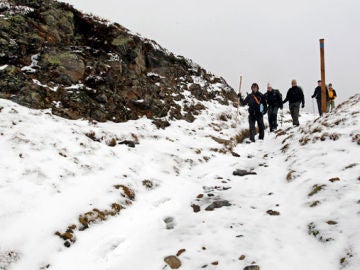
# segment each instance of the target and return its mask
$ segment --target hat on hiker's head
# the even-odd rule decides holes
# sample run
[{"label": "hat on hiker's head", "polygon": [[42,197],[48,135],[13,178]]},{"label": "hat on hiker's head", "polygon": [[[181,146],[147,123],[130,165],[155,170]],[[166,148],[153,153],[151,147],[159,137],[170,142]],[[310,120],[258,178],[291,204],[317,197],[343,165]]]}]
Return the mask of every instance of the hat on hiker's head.
[{"label": "hat on hiker's head", "polygon": [[329,83],[329,87],[332,87],[332,83]]},{"label": "hat on hiker's head", "polygon": [[267,87],[272,87],[270,83],[267,83]]},{"label": "hat on hiker's head", "polygon": [[291,84],[295,84],[296,86],[297,82],[294,78],[291,82]]},{"label": "hat on hiker's head", "polygon": [[257,83],[253,83],[251,86],[251,90],[253,87],[257,87],[255,88],[259,89],[259,87]]}]

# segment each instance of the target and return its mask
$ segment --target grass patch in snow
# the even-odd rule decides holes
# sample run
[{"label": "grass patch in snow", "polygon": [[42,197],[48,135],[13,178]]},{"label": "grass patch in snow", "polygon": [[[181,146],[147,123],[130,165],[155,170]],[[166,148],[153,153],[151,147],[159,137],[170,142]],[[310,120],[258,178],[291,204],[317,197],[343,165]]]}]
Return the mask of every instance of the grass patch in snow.
[{"label": "grass patch in snow", "polygon": [[[72,243],[75,243],[76,239],[76,232],[81,231],[88,229],[90,225],[100,222],[105,221],[109,218],[119,214],[122,209],[126,207],[119,202],[113,202],[109,209],[99,210],[98,208],[94,208],[90,211],[79,215],[78,220],[78,224],[73,224],[69,226],[63,233],[58,231],[54,233],[66,242],[64,242],[65,247],[70,247]],[[125,202],[126,205],[131,205],[133,200],[135,200],[135,192],[130,188],[124,185],[116,185],[113,187],[117,190],[122,189],[121,196],[126,199]]]}]

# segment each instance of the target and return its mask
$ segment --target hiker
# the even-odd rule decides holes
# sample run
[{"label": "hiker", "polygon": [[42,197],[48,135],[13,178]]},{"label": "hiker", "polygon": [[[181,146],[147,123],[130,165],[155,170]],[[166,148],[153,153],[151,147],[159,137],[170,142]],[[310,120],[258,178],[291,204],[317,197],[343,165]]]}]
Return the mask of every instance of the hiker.
[{"label": "hiker", "polygon": [[[318,80],[318,86],[315,88],[314,93],[311,97],[314,98],[316,98],[317,102],[318,110],[320,116],[322,116],[322,96],[321,85],[322,81],[320,80]],[[328,91],[326,87],[326,101],[327,103],[329,98],[328,95]]]},{"label": "hiker", "polygon": [[257,83],[252,83],[251,88],[252,92],[246,96],[245,100],[239,94],[240,103],[242,106],[247,105],[249,106],[248,110],[249,114],[248,118],[249,124],[249,137],[251,142],[255,142],[255,137],[256,131],[255,126],[255,122],[257,122],[259,131],[259,139],[262,140],[264,139],[264,132],[265,126],[264,128],[263,116],[267,110],[267,105],[265,97],[259,91],[259,87]]},{"label": "hiker", "polygon": [[274,90],[269,82],[267,85],[267,92],[263,95],[266,99],[268,106],[268,112],[267,110],[268,116],[268,120],[269,124],[270,132],[277,130],[277,120],[278,108],[283,109],[282,99],[282,95],[279,90],[275,89]]},{"label": "hiker", "polygon": [[333,83],[329,83],[328,88],[328,93],[329,101],[327,103],[327,112],[329,112],[329,108],[331,112],[334,108],[335,110],[335,101],[334,101],[337,96],[335,89],[333,89],[332,84]]},{"label": "hiker", "polygon": [[304,108],[305,104],[304,95],[302,90],[301,87],[297,86],[297,82],[296,80],[292,80],[291,82],[292,86],[288,91],[285,99],[283,102],[283,104],[289,101],[289,107],[294,127],[295,126],[299,126],[299,122],[298,117],[299,119],[300,104],[302,104],[301,107]]}]

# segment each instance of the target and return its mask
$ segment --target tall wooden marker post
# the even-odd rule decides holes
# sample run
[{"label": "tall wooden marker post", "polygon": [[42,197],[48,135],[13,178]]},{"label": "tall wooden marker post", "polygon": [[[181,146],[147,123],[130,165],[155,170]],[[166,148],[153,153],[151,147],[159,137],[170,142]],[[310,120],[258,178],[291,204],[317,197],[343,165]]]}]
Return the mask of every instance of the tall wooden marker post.
[{"label": "tall wooden marker post", "polygon": [[327,97],[326,93],[325,74],[325,62],[324,43],[324,39],[320,39],[320,52],[321,70],[321,96],[322,112],[325,113],[326,111],[327,104],[326,95]]},{"label": "tall wooden marker post", "polygon": [[238,124],[238,117],[239,113],[240,99],[241,94],[242,80],[242,76],[240,76],[239,92],[239,95],[237,105],[237,109],[236,116],[235,120],[237,126]]}]

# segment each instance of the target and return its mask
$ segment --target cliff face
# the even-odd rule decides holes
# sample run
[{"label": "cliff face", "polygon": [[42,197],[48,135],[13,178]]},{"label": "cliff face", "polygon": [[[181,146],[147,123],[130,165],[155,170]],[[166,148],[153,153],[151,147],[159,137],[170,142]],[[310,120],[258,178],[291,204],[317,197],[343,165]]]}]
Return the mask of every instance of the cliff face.
[{"label": "cliff face", "polygon": [[213,98],[224,105],[235,99],[235,93],[222,78],[218,78],[185,58],[168,52],[152,40],[145,39],[131,33],[121,25],[83,14],[69,5],[55,1],[31,0],[1,0],[0,5],[0,97],[9,99],[26,106],[34,108],[51,108],[53,113],[69,119],[83,118],[92,120],[121,122],[146,116],[155,120],[158,126],[164,127],[168,124],[167,120],[178,119],[193,121],[199,110],[206,109],[202,102]]}]

